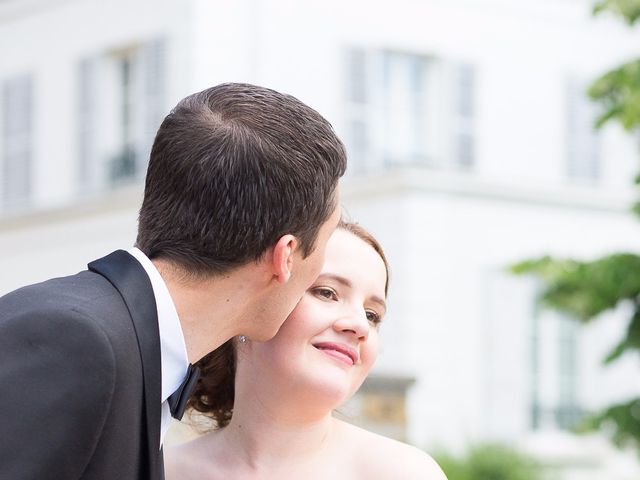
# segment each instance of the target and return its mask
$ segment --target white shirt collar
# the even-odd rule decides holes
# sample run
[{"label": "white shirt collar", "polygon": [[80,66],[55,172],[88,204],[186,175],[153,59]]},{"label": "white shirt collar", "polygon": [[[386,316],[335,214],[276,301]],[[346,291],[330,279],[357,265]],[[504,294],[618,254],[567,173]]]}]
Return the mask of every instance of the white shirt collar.
[{"label": "white shirt collar", "polygon": [[166,401],[171,394],[178,389],[186,375],[189,363],[183,334],[177,312],[169,291],[159,272],[149,258],[138,248],[134,247],[127,252],[137,259],[146,272],[150,280],[156,301],[161,351],[161,376],[162,380],[161,393],[162,412],[161,443],[170,422],[170,413],[167,419],[168,406]]}]

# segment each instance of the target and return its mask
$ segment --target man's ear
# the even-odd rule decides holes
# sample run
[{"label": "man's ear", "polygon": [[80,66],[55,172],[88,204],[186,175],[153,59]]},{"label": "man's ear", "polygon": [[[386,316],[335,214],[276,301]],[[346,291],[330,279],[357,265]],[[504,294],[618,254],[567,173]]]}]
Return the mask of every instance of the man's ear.
[{"label": "man's ear", "polygon": [[282,283],[286,283],[291,276],[293,266],[295,250],[298,248],[298,240],[294,235],[286,234],[279,239],[273,248],[272,265],[274,274],[278,282]]}]

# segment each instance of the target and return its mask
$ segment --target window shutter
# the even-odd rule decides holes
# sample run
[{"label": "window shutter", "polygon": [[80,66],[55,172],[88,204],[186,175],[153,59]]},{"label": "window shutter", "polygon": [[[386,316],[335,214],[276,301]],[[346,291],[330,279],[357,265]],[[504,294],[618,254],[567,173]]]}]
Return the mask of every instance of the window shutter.
[{"label": "window shutter", "polygon": [[78,173],[79,189],[84,192],[90,192],[101,187],[105,179],[105,174],[103,166],[100,161],[97,149],[97,138],[98,132],[97,128],[98,102],[98,74],[99,58],[88,58],[81,61],[78,67],[78,101],[77,122],[78,158]]},{"label": "window shutter", "polygon": [[140,63],[141,85],[140,105],[140,135],[138,143],[138,159],[143,164],[139,166],[138,171],[144,174],[155,135],[166,113],[165,101],[166,97],[166,58],[167,42],[163,37],[145,43],[141,48],[139,57]]},{"label": "window shutter", "polygon": [[31,76],[26,75],[7,80],[4,84],[2,93],[3,129],[2,176],[3,180],[1,189],[2,201],[3,206],[8,209],[25,207],[28,203],[31,195],[31,177],[33,150],[32,140],[33,134],[33,84]]}]

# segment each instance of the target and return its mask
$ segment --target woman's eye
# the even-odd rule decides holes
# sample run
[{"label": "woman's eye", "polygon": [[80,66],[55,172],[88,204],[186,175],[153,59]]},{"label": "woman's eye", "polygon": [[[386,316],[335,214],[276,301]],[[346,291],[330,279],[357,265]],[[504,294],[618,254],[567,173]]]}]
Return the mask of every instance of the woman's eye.
[{"label": "woman's eye", "polygon": [[374,325],[379,325],[382,319],[381,318],[375,311],[367,310],[369,311],[366,311],[367,320],[373,324]]},{"label": "woman's eye", "polygon": [[320,287],[315,289],[314,288],[314,293],[318,296],[325,299],[332,300],[337,300],[337,295],[332,289]]}]

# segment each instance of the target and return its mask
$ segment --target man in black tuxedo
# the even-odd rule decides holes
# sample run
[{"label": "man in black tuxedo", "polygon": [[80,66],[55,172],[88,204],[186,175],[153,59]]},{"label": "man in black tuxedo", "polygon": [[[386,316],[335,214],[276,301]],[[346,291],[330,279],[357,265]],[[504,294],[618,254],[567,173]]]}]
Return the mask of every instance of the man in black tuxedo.
[{"label": "man in black tuxedo", "polygon": [[0,479],[163,479],[162,439],[171,416],[180,417],[190,388],[197,382],[197,370],[190,365],[234,336],[241,335],[260,341],[271,338],[320,271],[326,243],[339,218],[338,179],[345,172],[345,149],[327,121],[315,111],[294,98],[269,89],[243,84],[224,84],[184,98],[164,120],[155,138],[149,162],[135,248],[119,250],[89,264],[88,271],[22,288],[0,298]]}]

